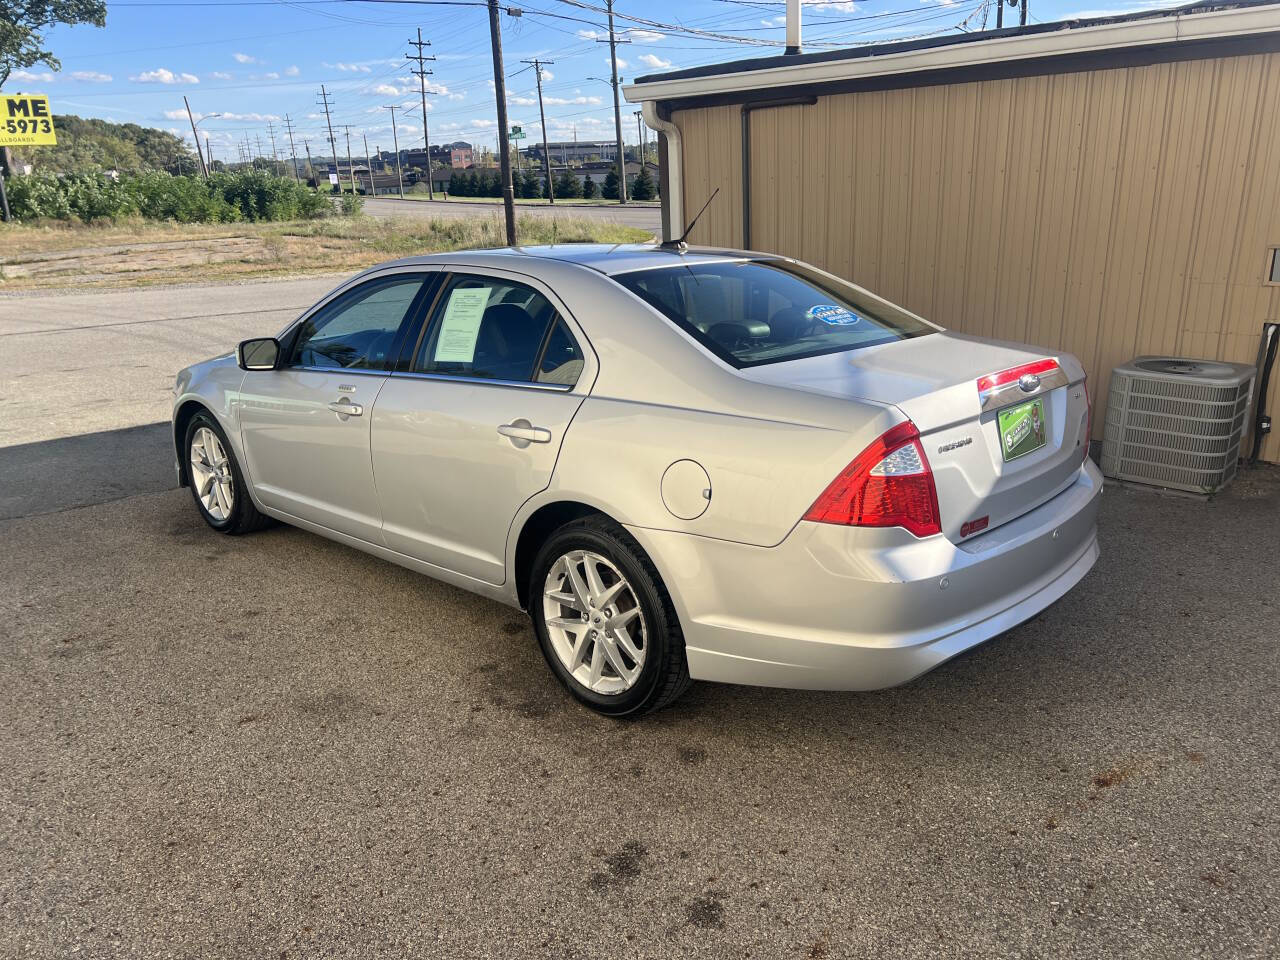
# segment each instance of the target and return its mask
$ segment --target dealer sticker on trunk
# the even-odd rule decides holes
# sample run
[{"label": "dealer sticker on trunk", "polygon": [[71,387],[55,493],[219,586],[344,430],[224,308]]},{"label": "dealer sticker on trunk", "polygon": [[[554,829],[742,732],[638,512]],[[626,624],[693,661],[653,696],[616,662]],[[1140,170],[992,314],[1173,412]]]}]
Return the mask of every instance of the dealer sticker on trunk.
[{"label": "dealer sticker on trunk", "polygon": [[998,426],[1001,443],[1003,459],[1007,462],[1023,456],[1040,448],[1046,443],[1046,435],[1042,397],[998,411]]}]

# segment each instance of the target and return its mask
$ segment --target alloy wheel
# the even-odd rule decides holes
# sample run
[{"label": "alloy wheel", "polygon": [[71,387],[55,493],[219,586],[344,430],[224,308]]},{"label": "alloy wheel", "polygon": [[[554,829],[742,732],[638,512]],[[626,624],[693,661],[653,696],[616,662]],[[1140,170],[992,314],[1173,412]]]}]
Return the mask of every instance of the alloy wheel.
[{"label": "alloy wheel", "polygon": [[230,460],[218,436],[209,427],[200,427],[192,437],[189,460],[192,485],[202,506],[213,520],[220,523],[228,519],[233,511],[235,491]]},{"label": "alloy wheel", "polygon": [[543,610],[547,633],[553,648],[562,665],[575,680],[590,691],[603,695],[619,695],[634,686],[643,670],[647,648],[645,619],[632,586],[610,560],[592,551],[576,550],[562,555],[549,569],[544,585]]}]

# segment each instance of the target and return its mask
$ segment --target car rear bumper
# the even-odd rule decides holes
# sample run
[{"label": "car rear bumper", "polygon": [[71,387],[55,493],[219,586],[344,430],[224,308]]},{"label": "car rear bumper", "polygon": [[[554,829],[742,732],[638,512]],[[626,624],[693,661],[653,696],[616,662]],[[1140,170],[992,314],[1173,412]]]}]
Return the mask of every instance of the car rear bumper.
[{"label": "car rear bumper", "polygon": [[801,522],[779,546],[763,548],[678,533],[631,529],[661,570],[683,625],[690,672],[695,679],[807,689],[868,690],[901,684],[1034,616],[1070,590],[1088,572],[1098,557],[1096,520],[1103,478],[1090,460],[1068,489],[1016,520],[957,545],[942,536],[918,539],[902,530],[862,529]]}]

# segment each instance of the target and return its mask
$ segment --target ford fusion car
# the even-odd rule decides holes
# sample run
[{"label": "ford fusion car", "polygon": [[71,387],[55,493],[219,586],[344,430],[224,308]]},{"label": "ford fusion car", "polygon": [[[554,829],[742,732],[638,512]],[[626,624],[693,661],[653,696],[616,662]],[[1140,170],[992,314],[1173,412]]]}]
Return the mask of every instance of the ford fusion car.
[{"label": "ford fusion car", "polygon": [[786,257],[719,249],[575,245],[444,254],[385,263],[344,283],[273,338],[246,340],[235,353],[188,367],[176,379],[173,425],[178,475],[211,528],[235,535],[281,520],[528,612],[550,669],[577,699],[606,715],[635,714],[665,706],[696,680],[830,690],[866,690],[900,684],[1033,616],[1071,589],[1095,563],[1100,474],[1088,457],[1090,410],[1083,368],[1067,353],[952,334],[850,282]]}]

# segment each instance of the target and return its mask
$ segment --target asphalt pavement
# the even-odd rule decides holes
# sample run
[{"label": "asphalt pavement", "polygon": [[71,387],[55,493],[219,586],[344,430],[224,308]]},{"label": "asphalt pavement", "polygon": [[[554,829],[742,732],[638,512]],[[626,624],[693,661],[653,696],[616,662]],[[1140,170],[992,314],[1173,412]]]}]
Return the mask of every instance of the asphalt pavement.
[{"label": "asphalt pavement", "polygon": [[[577,204],[562,201],[554,204],[538,203],[519,203],[516,208],[518,216],[528,215],[549,218],[584,218],[606,221],[648,230],[656,235],[661,229],[661,209],[655,205],[603,205]],[[397,198],[380,197],[365,199],[364,212],[368,215],[381,218],[396,217],[473,217],[487,212],[497,217],[503,212],[500,202],[482,203],[456,200],[450,201],[401,200]]]},{"label": "asphalt pavement", "polygon": [[[160,374],[283,321],[317,294],[301,281],[290,299],[264,285],[134,292],[112,308],[59,297],[0,299],[0,430],[0,472],[0,771],[0,957],[1011,957],[1273,957],[1280,948],[1280,670],[1274,564],[1280,533],[1280,469],[1245,471],[1228,493],[1207,502],[1110,486],[1102,502],[1102,559],[1076,590],[1035,620],[899,689],[867,694],[810,693],[700,684],[672,708],[633,723],[604,720],[575,705],[549,675],[524,615],[287,526],[236,539],[213,534],[171,479],[164,426],[150,426]],[[58,411],[95,385],[121,403]],[[115,340],[130,311],[132,296],[139,340]],[[19,424],[27,402],[39,404],[40,424]],[[110,475],[112,490],[73,481]],[[38,317],[14,306],[47,299]]]}]

